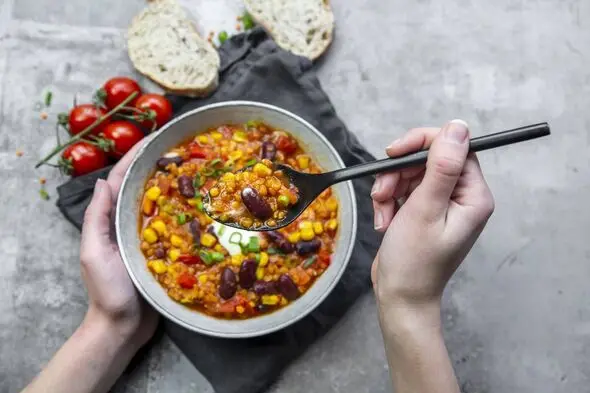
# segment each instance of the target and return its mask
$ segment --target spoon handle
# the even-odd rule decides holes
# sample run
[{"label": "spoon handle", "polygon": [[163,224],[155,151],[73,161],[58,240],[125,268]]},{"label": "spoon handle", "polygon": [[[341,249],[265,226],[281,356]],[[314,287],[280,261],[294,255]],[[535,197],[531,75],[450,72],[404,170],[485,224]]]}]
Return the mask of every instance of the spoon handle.
[{"label": "spoon handle", "polygon": [[[428,154],[428,149],[420,151],[403,156],[378,160],[371,162],[341,169],[328,173],[331,175],[328,181],[330,185],[336,183],[377,173],[395,171],[426,163]],[[474,138],[470,140],[470,152],[477,152],[550,135],[550,128],[548,123],[540,123]]]}]

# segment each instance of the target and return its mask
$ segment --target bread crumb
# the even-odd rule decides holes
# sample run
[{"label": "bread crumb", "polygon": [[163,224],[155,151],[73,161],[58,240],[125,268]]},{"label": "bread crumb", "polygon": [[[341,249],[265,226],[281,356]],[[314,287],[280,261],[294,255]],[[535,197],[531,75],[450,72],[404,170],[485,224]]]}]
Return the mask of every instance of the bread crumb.
[{"label": "bread crumb", "polygon": [[42,120],[46,120],[48,118],[48,114],[46,112],[42,112],[40,113],[40,117]]},{"label": "bread crumb", "polygon": [[16,152],[16,156],[19,157],[23,156],[24,154],[24,153],[21,149],[17,149]]},{"label": "bread crumb", "polygon": [[45,177],[41,177],[40,179],[39,177],[39,183],[42,185],[46,184],[47,179]]}]

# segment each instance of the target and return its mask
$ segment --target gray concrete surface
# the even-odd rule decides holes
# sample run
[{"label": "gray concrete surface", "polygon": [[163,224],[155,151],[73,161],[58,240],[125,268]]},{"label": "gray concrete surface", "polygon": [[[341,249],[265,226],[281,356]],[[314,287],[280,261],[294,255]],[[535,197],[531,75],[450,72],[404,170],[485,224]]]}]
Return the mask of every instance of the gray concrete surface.
[{"label": "gray concrete surface", "polygon": [[[555,130],[552,139],[481,154],[482,165],[497,199],[497,210],[481,238],[447,290],[444,304],[445,334],[463,390],[470,393],[499,392],[590,392],[590,246],[587,229],[590,223],[589,148],[590,68],[588,64],[590,2],[579,0],[498,0],[491,2],[463,0],[380,1],[352,0],[334,2],[338,34],[330,51],[318,65],[318,73],[340,116],[374,154],[383,155],[383,146],[411,126],[442,124],[446,120],[459,117],[469,121],[475,134],[547,120]],[[110,75],[133,73],[124,50],[123,30],[143,1],[0,0],[0,201],[0,299],[0,393],[15,392],[25,385],[75,329],[85,312],[86,299],[78,268],[78,233],[60,215],[53,203],[43,203],[38,196],[37,177],[46,175],[50,194],[63,179],[48,169],[32,170],[36,158],[52,146],[52,128],[41,122],[33,104],[49,88],[55,93],[52,115],[66,108],[76,91],[83,98]],[[373,299],[367,294],[340,324],[287,370],[272,392],[388,392],[390,386]],[[164,340],[136,373],[117,384],[116,392],[208,392],[212,390],[169,340]],[[240,1],[184,0],[204,31],[233,25]],[[23,148],[25,156],[16,159],[15,149]]]}]

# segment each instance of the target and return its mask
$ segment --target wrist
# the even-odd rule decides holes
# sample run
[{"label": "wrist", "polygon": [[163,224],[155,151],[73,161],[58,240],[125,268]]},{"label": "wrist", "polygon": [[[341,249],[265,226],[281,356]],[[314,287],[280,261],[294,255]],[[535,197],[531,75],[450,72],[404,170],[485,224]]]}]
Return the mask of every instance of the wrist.
[{"label": "wrist", "polygon": [[85,331],[89,334],[97,337],[104,338],[106,343],[113,346],[113,350],[135,353],[141,345],[136,339],[139,324],[127,319],[114,319],[102,312],[102,311],[91,305],[88,310],[80,327],[81,330]]},{"label": "wrist", "polygon": [[441,308],[439,299],[428,302],[416,303],[408,302],[402,299],[389,299],[382,301],[378,299],[379,316],[384,334],[389,335],[397,336],[410,334],[419,331],[430,332],[441,331],[442,326],[441,317]]}]

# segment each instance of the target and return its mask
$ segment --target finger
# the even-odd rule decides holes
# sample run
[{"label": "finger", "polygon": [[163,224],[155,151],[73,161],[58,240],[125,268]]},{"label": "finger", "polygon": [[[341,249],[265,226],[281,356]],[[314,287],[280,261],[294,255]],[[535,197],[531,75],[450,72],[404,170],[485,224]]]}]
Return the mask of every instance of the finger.
[{"label": "finger", "polygon": [[429,146],[439,132],[441,128],[424,127],[426,128],[415,128],[410,130],[404,135],[390,144],[386,149],[386,152],[389,157],[396,157],[417,151],[425,148]]},{"label": "finger", "polygon": [[485,179],[477,157],[474,153],[469,154],[464,167],[463,172],[458,182],[453,195],[453,200],[461,206],[470,207],[474,208],[477,214],[488,219],[494,209],[494,199],[491,191]]},{"label": "finger", "polygon": [[393,198],[397,185],[400,179],[400,173],[386,173],[377,175],[376,179],[371,192],[371,196],[374,201],[380,202],[384,202]]},{"label": "finger", "polygon": [[379,232],[385,232],[389,226],[395,214],[396,210],[396,202],[393,198],[389,200],[384,202],[373,201],[374,215],[374,228]]},{"label": "finger", "polygon": [[421,184],[416,189],[408,201],[421,210],[427,220],[435,219],[446,214],[450,199],[464,167],[469,147],[469,132],[466,122],[459,120],[453,120],[445,126],[441,132],[436,136],[430,148],[427,161],[425,174]]},{"label": "finger", "polygon": [[104,244],[110,241],[109,237],[110,231],[110,214],[112,206],[111,191],[109,185],[106,181],[99,179],[96,183],[92,199],[85,212],[82,230],[81,251],[95,249],[97,245]]},{"label": "finger", "polygon": [[121,185],[126,172],[139,149],[144,145],[146,141],[149,137],[146,137],[134,145],[133,148],[128,151],[112,169],[109,174],[107,181],[110,187],[111,191],[112,199],[116,200]]}]

